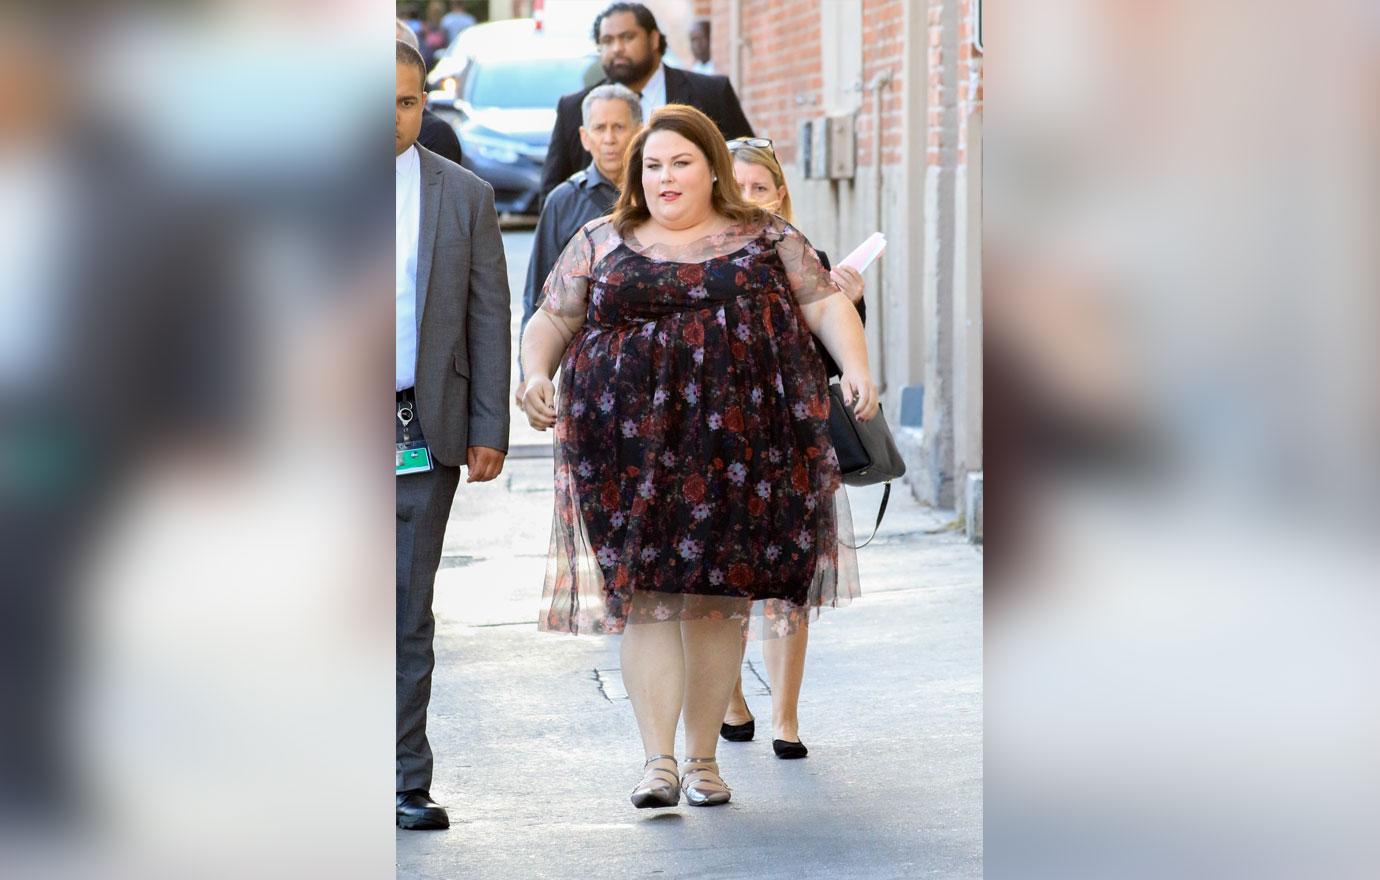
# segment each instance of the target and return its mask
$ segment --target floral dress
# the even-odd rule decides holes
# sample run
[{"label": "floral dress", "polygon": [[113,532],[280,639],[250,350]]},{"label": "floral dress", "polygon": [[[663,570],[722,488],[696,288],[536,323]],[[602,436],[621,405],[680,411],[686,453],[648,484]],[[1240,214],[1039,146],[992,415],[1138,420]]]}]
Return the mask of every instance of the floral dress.
[{"label": "floral dress", "polygon": [[839,526],[849,521],[827,423],[829,405],[825,372],[798,306],[838,291],[804,236],[777,216],[764,223],[734,227],[687,244],[642,246],[633,236],[621,237],[607,217],[587,223],[570,241],[545,284],[543,310],[585,321],[564,353],[559,380],[555,467],[556,506],[539,629],[577,633],[620,633],[627,623],[709,618],[749,620],[752,607],[765,617],[764,635],[787,635],[820,606],[845,604],[859,593],[855,556],[840,540]]}]

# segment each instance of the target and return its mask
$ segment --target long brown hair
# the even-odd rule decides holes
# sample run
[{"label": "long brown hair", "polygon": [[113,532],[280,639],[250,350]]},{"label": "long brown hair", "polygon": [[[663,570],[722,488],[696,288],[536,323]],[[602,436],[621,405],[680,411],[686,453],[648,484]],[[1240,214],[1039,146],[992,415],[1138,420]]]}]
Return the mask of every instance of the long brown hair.
[{"label": "long brown hair", "polygon": [[644,144],[648,136],[657,131],[672,131],[691,141],[705,156],[716,179],[711,191],[711,206],[714,211],[735,223],[765,223],[768,216],[766,212],[743,199],[734,179],[731,157],[724,139],[714,122],[702,112],[688,105],[668,104],[653,113],[647,125],[636,135],[627,148],[620,194],[612,213],[612,223],[620,236],[626,236],[629,231],[650,217],[641,180]]}]

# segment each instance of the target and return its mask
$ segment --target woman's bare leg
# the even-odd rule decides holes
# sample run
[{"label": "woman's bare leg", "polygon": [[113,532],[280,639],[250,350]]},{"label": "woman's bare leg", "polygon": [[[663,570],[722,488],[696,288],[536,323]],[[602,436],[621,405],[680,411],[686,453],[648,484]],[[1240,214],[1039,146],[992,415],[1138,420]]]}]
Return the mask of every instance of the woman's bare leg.
[{"label": "woman's bare leg", "polygon": [[763,640],[763,653],[772,692],[772,712],[773,738],[799,743],[798,720],[798,704],[808,641],[808,625],[802,624],[796,633],[780,638],[768,638]]},{"label": "woman's bare leg", "polygon": [[[738,665],[739,671],[723,722],[732,725],[742,725],[754,719],[746,702],[743,686],[741,669],[742,663],[742,654],[740,654]],[[744,642],[744,653],[746,648],[746,642]]]},{"label": "woman's bare leg", "polygon": [[703,619],[681,622],[684,648],[684,667],[687,672],[684,707],[686,753],[691,756],[703,757],[715,755],[721,725],[738,676],[742,654],[742,627],[740,621]]},{"label": "woman's bare leg", "polygon": [[[686,677],[684,715],[687,764],[681,769],[687,785],[687,801],[697,795],[727,798],[727,788],[718,775],[718,765],[715,759],[720,727],[737,679],[743,651],[743,630],[741,621],[702,619],[682,622]],[[689,773],[695,768],[705,768],[707,773]]]},{"label": "woman's bare leg", "polygon": [[680,621],[671,620],[663,622],[628,623],[621,638],[620,661],[623,681],[635,714],[646,758],[659,754],[674,755],[676,729],[685,699],[685,654],[683,649]]}]

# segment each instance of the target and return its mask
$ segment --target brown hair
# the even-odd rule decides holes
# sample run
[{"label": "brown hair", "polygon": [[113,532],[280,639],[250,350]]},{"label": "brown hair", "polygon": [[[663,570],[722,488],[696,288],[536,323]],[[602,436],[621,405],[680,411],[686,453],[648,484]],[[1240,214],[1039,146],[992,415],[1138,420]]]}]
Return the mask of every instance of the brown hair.
[{"label": "brown hair", "polygon": [[785,189],[778,214],[788,222],[795,223],[789,189],[786,184],[784,173],[772,149],[768,147],[760,147],[743,144],[731,150],[732,161],[764,167],[769,171],[776,186]]},{"label": "brown hair", "polygon": [[705,156],[716,180],[711,191],[711,209],[735,223],[765,223],[768,216],[766,212],[743,199],[733,177],[732,161],[724,139],[714,122],[702,112],[688,105],[668,104],[653,113],[647,125],[636,135],[627,148],[620,195],[612,213],[612,223],[620,236],[626,236],[630,230],[650,217],[641,180],[645,140],[656,131],[670,131],[689,139]]}]

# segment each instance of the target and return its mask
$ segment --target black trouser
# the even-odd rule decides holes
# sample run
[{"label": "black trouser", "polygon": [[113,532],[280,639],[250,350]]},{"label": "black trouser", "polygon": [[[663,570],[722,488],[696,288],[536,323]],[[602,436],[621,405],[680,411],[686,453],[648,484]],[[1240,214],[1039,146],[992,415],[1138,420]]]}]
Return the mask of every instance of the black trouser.
[{"label": "black trouser", "polygon": [[[426,734],[426,720],[434,665],[432,604],[435,578],[441,559],[444,535],[461,469],[436,463],[432,471],[395,477],[397,533],[396,540],[396,706],[397,733],[396,754],[396,791],[430,790],[433,758]],[[412,420],[408,430],[410,440],[422,439],[420,424]],[[411,391],[397,393],[399,405],[406,401],[416,413]],[[395,413],[396,437],[402,442],[403,428]]]}]

